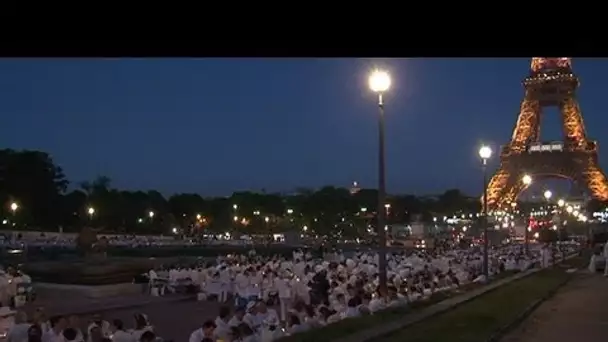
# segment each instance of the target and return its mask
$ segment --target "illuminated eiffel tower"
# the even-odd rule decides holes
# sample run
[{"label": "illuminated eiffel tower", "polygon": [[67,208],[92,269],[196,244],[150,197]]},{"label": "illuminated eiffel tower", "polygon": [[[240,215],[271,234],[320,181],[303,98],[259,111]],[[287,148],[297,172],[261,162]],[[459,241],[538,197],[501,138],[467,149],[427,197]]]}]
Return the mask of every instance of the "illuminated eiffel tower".
[{"label": "illuminated eiffel tower", "polygon": [[[536,180],[546,178],[563,178],[570,179],[581,188],[586,188],[591,196],[602,201],[608,200],[608,181],[598,164],[597,143],[587,137],[582,116],[576,96],[579,80],[573,73],[571,59],[567,57],[532,57],[530,75],[523,80],[525,93],[515,128],[510,142],[502,148],[500,156],[500,166],[490,181],[488,188],[488,202],[489,210],[503,209],[516,199],[526,186],[522,180],[524,175],[530,175]],[[563,133],[563,141],[542,142],[540,135],[542,109],[550,106],[556,106],[560,109]]]}]

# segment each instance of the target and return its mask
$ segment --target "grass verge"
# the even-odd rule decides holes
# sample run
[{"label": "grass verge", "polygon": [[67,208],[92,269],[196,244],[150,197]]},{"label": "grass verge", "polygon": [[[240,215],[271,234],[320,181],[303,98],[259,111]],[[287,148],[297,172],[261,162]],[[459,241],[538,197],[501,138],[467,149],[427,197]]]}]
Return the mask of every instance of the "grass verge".
[{"label": "grass verge", "polygon": [[462,342],[485,342],[497,332],[518,318],[527,308],[559,287],[566,281],[572,278],[574,274],[565,272],[568,267],[578,268],[586,264],[586,258],[577,257],[556,268],[547,269],[500,287],[434,318],[420,322],[379,339],[374,342],[395,342],[399,341],[418,342],[435,342],[439,341]]},{"label": "grass verge", "polygon": [[[345,319],[332,324],[325,327],[286,337],[279,340],[283,342],[330,342],[346,336],[352,335],[374,326],[401,319],[406,315],[410,313],[430,306],[452,297],[456,296],[477,288],[484,285],[469,283],[456,290],[439,292],[435,293],[426,299],[410,303],[407,307],[387,309],[377,312],[372,315]],[[496,281],[513,275],[515,272],[505,272],[492,281]]]}]

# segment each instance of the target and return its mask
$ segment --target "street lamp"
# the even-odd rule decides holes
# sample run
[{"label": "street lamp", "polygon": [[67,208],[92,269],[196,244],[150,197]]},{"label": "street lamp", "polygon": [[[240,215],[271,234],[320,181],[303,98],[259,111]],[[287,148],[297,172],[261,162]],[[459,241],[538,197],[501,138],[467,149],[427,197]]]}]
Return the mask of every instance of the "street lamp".
[{"label": "street lamp", "polygon": [[19,209],[19,207],[18,203],[14,202],[13,201],[10,205],[10,209],[12,212],[14,216],[15,212]]},{"label": "street lamp", "polygon": [[95,209],[93,207],[89,207],[87,211],[88,214],[91,219],[95,213]]},{"label": "street lamp", "polygon": [[292,213],[293,215],[293,209],[287,209],[287,214],[291,215]]},{"label": "street lamp", "polygon": [[386,233],[384,229],[386,218],[386,213],[384,207],[386,194],[385,183],[385,136],[384,107],[383,94],[391,87],[391,78],[387,72],[379,70],[374,70],[369,77],[368,81],[369,89],[378,95],[378,106],[379,110],[378,125],[379,130],[378,172],[378,199],[377,222],[377,229],[379,237],[379,285],[380,292],[385,296],[387,293],[387,271],[386,248]]},{"label": "street lamp", "polygon": [[552,196],[552,192],[550,190],[546,190],[543,195],[546,200],[549,201]]},{"label": "street lamp", "polygon": [[154,219],[153,218],[155,214],[153,211],[149,211],[148,215],[150,219]]},{"label": "street lamp", "polygon": [[492,153],[492,149],[487,145],[483,145],[479,150],[479,155],[482,160],[483,186],[483,218],[482,222],[483,226],[484,241],[483,256],[483,273],[487,282],[489,280],[488,263],[488,222],[487,218],[488,206],[487,194],[488,196],[487,165],[487,160],[491,157]]},{"label": "street lamp", "polygon": [[[527,256],[529,253],[529,235],[530,223],[530,219],[528,219],[527,225],[526,225],[524,233],[524,249]],[[527,187],[531,184],[533,180],[531,176],[527,174],[522,177],[522,183]]]}]

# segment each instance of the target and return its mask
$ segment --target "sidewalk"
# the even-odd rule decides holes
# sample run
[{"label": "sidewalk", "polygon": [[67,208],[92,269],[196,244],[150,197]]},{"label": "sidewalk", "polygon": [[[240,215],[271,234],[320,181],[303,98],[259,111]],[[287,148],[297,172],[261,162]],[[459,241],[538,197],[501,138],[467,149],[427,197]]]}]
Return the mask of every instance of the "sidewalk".
[{"label": "sidewalk", "polygon": [[545,342],[568,341],[602,342],[607,341],[606,333],[608,332],[608,279],[599,274],[586,274],[567,285],[552,298],[542,304],[515,330],[503,338],[500,342]]},{"label": "sidewalk", "polygon": [[195,298],[193,295],[175,294],[159,297],[155,297],[145,294],[134,295],[118,296],[103,298],[88,298],[84,297],[70,298],[46,298],[27,303],[24,307],[19,309],[26,311],[28,314],[32,312],[38,307],[44,307],[46,313],[50,315],[85,314],[95,313],[112,310],[128,308],[172,302],[191,300]]}]

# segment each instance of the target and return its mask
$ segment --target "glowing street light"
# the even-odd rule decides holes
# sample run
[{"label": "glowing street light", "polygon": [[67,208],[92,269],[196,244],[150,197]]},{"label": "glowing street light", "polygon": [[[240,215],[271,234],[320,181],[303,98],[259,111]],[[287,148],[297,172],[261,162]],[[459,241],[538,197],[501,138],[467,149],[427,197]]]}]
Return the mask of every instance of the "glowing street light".
[{"label": "glowing street light", "polygon": [[155,215],[156,214],[152,211],[149,211],[148,215],[151,220]]},{"label": "glowing street light", "polygon": [[293,209],[287,209],[287,214],[291,215],[292,213],[293,215]]},{"label": "glowing street light", "polygon": [[302,229],[305,233],[308,229],[308,228],[305,224],[302,228]]},{"label": "glowing street light", "polygon": [[483,263],[483,273],[487,282],[489,278],[488,255],[488,221],[487,217],[488,211],[488,198],[487,200],[488,192],[487,167],[487,161],[492,155],[492,150],[488,145],[484,145],[479,148],[478,154],[482,160],[483,186],[483,230],[484,234]]},{"label": "glowing street light", "polygon": [[565,201],[563,199],[559,199],[558,202],[557,201],[559,207],[563,207],[565,205]]},{"label": "glowing street light", "polygon": [[95,213],[96,212],[95,209],[93,207],[89,207],[87,211],[88,214],[91,218]]},{"label": "glowing street light", "polygon": [[196,217],[197,220],[201,220],[202,217],[201,214],[197,214]]},{"label": "glowing street light", "polygon": [[389,74],[385,71],[376,69],[370,74],[368,81],[370,90],[376,93],[381,94],[385,92],[390,88],[391,84],[391,79]]},{"label": "glowing street light", "polygon": [[19,209],[19,207],[18,203],[14,202],[13,201],[10,205],[10,209],[12,212],[14,216],[15,212]]},{"label": "glowing street light", "polygon": [[386,248],[386,234],[382,229],[385,225],[386,217],[386,213],[382,206],[385,202],[386,195],[385,182],[385,139],[384,106],[383,94],[390,89],[391,83],[390,75],[386,71],[378,70],[374,70],[370,75],[368,81],[368,85],[371,91],[377,94],[378,98],[379,117],[378,118],[379,122],[378,167],[378,199],[377,222],[377,227],[379,238],[379,258],[378,262],[379,268],[379,288],[381,293],[387,295],[387,271]]},{"label": "glowing street light", "polygon": [[359,210],[364,213],[367,212],[367,208],[365,207],[363,207]]},{"label": "glowing street light", "polygon": [[489,146],[485,145],[484,145],[479,149],[479,153],[478,151],[480,157],[484,162],[488,160],[492,155],[492,150]]},{"label": "glowing street light", "polygon": [[236,204],[235,204],[232,206],[234,210],[237,210],[238,209],[238,205]]},{"label": "glowing street light", "polygon": [[522,181],[524,185],[529,186],[532,182],[533,180],[531,176],[527,174],[522,177]]},{"label": "glowing street light", "polygon": [[267,215],[264,219],[265,222],[268,223],[270,219]]},{"label": "glowing street light", "polygon": [[567,206],[566,209],[567,213],[571,214],[574,210],[575,209],[571,206]]},{"label": "glowing street light", "polygon": [[547,201],[550,200],[550,199],[552,196],[553,195],[551,191],[550,190],[546,190],[543,195]]}]

